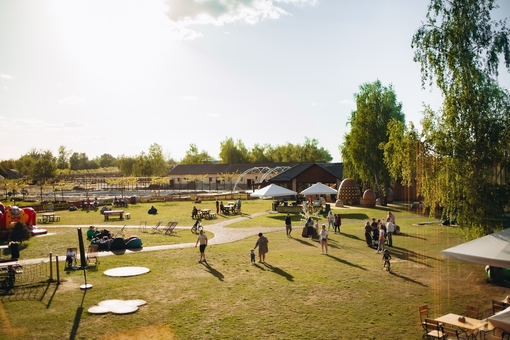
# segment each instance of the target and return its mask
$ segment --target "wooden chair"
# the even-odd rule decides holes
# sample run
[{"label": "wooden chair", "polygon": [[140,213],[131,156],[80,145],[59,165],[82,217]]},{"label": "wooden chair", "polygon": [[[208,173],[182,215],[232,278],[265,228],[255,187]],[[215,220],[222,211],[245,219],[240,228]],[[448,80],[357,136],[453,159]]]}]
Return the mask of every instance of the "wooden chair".
[{"label": "wooden chair", "polygon": [[505,303],[505,302],[494,300],[492,300],[492,303],[493,315],[504,310],[508,307],[510,306],[510,304]]},{"label": "wooden chair", "polygon": [[94,261],[94,265],[96,265],[100,263],[99,261],[98,254],[98,247],[100,247],[96,244],[92,244],[90,245],[89,245],[86,257],[88,263],[90,263],[93,261]]},{"label": "wooden chair", "polygon": [[468,305],[466,308],[466,317],[474,318],[475,319],[479,319],[479,308],[477,307],[472,306]]},{"label": "wooden chair", "polygon": [[162,222],[161,219],[156,225],[152,227],[152,230],[153,234],[155,232],[160,232],[160,229],[159,228]]},{"label": "wooden chair", "polygon": [[438,321],[429,318],[425,318],[424,324],[425,326],[425,332],[424,337],[426,337],[426,339],[445,339],[445,335],[444,333],[442,324]]},{"label": "wooden chair", "polygon": [[505,332],[504,330],[498,327],[496,327],[488,332],[484,332],[482,338],[485,340],[501,340],[510,339],[510,333]]},{"label": "wooden chair", "polygon": [[461,340],[462,339],[466,339],[460,335],[463,334],[457,329],[452,328],[443,326],[443,331],[444,335],[448,340],[453,339]]},{"label": "wooden chair", "polygon": [[420,321],[425,331],[425,327],[424,323],[426,318],[428,318],[429,311],[428,306],[428,304],[424,304],[426,305],[419,306],[419,309]]}]

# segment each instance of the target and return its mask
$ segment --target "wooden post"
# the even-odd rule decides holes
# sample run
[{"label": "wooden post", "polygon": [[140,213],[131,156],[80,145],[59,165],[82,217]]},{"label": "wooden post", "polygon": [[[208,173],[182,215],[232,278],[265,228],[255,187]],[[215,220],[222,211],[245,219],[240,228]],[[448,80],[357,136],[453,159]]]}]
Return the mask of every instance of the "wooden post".
[{"label": "wooden post", "polygon": [[55,258],[56,269],[57,281],[57,285],[61,284],[60,283],[60,273],[59,266],[58,255],[56,255]]},{"label": "wooden post", "polygon": [[53,281],[53,269],[52,256],[52,252],[50,252],[49,255],[50,272],[50,276],[49,281]]}]

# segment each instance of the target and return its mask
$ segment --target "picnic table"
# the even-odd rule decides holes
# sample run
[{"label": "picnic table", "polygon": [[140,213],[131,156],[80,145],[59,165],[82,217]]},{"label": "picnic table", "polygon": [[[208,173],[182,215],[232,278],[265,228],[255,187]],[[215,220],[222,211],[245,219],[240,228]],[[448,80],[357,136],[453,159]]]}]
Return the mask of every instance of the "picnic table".
[{"label": "picnic table", "polygon": [[47,223],[54,222],[55,218],[55,213],[43,213],[44,214],[41,214],[43,223]]},{"label": "picnic table", "polygon": [[120,220],[123,220],[124,216],[124,210],[108,210],[103,212],[104,217],[104,221],[109,221],[109,218],[112,216],[118,216]]}]

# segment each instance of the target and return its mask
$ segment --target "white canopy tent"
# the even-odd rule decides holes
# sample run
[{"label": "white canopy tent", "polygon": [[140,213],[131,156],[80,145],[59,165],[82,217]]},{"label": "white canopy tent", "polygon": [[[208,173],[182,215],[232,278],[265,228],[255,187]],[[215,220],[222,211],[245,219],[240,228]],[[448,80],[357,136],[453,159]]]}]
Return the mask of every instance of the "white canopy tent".
[{"label": "white canopy tent", "polygon": [[501,328],[507,332],[510,332],[510,307],[495,315],[488,318],[488,320],[494,327],[498,327]]},{"label": "white canopy tent", "polygon": [[337,194],[337,190],[330,187],[321,183],[322,182],[317,182],[317,183],[302,191],[301,194],[307,196],[311,195],[332,194]]},{"label": "white canopy tent", "polygon": [[249,196],[253,197],[266,198],[277,197],[288,196],[292,196],[297,194],[297,192],[280,186],[273,184],[271,184],[261,189],[255,191]]},{"label": "white canopy tent", "polygon": [[510,268],[510,229],[506,229],[499,232],[476,239],[442,251],[442,258],[458,260],[501,268]]}]

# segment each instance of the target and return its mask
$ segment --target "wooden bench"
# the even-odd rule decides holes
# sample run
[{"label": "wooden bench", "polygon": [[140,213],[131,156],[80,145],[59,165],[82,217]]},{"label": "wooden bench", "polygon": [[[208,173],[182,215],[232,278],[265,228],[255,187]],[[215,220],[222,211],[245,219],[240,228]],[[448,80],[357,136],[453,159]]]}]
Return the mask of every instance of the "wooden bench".
[{"label": "wooden bench", "polygon": [[105,211],[103,212],[104,216],[104,221],[108,221],[110,216],[118,216],[122,221],[124,218],[124,210],[111,210],[109,211]]},{"label": "wooden bench", "polygon": [[54,221],[56,222],[60,222],[60,216],[54,216]]},{"label": "wooden bench", "polygon": [[130,214],[131,213],[127,212],[125,213],[124,214],[124,218],[126,219],[130,219]]},{"label": "wooden bench", "polygon": [[216,213],[212,212],[208,214],[209,218],[210,219],[216,218]]}]

